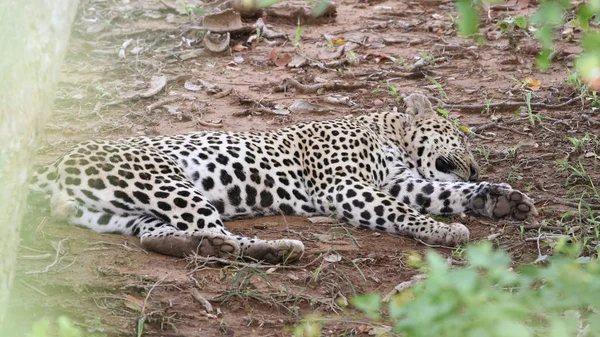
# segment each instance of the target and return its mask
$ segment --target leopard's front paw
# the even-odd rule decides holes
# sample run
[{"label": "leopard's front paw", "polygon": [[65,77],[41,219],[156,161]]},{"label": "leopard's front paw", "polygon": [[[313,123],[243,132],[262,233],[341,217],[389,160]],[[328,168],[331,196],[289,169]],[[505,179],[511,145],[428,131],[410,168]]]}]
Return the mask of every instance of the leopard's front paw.
[{"label": "leopard's front paw", "polygon": [[538,214],[534,204],[533,200],[521,192],[513,189],[510,185],[504,184],[489,184],[479,192],[473,196],[470,202],[470,207],[474,212],[497,219],[504,218],[509,218],[521,221]]}]

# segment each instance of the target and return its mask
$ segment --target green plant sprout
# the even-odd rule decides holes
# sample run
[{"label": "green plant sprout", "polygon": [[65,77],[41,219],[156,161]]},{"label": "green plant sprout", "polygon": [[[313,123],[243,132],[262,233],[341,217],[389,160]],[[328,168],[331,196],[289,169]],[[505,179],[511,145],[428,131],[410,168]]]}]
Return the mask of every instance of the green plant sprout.
[{"label": "green plant sprout", "polygon": [[300,25],[300,18],[298,18],[297,24],[297,28],[295,33],[294,42],[294,47],[296,48],[300,48],[300,44],[301,36],[303,32],[306,27],[305,25]]},{"label": "green plant sprout", "polygon": [[438,81],[431,77],[426,74],[424,74],[425,78],[432,82],[438,89],[440,97],[442,100],[446,100],[447,98],[447,96],[443,87]]}]

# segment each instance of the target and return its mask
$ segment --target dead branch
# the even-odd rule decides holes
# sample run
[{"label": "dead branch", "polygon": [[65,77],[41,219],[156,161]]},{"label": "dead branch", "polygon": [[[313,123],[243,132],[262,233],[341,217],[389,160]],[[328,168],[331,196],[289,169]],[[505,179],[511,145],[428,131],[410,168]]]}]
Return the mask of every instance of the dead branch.
[{"label": "dead branch", "polygon": [[354,89],[368,87],[368,84],[364,82],[356,82],[352,83],[348,82],[334,82],[322,83],[311,85],[305,85],[300,83],[292,78],[288,78],[283,81],[286,81],[294,87],[297,91],[304,93],[317,93],[317,91],[321,89],[334,90],[352,90]]},{"label": "dead branch", "polygon": [[526,242],[531,242],[538,241],[536,242],[547,240],[555,240],[564,239],[571,240],[573,236],[561,234],[543,234],[541,235],[536,237],[528,238],[525,239]]},{"label": "dead branch", "polygon": [[435,248],[443,248],[453,250],[457,249],[455,248],[457,247],[452,247],[441,245],[429,244],[419,239],[416,239],[414,240],[428,247]]},{"label": "dead branch", "polygon": [[575,208],[588,208],[592,210],[600,210],[600,204],[588,204],[590,203],[582,204],[565,200],[556,198],[553,199],[541,200],[539,201],[542,202],[546,202],[563,205]]},{"label": "dead branch", "polygon": [[193,254],[186,257],[186,261],[190,264],[198,264],[199,261],[203,265],[210,263],[219,263],[229,265],[240,266],[245,267],[265,269],[273,268],[282,269],[304,269],[312,265],[318,261],[322,258],[322,253],[316,258],[308,263],[304,265],[299,266],[289,265],[283,265],[277,264],[277,265],[262,263],[263,262],[252,263],[242,262],[244,261],[231,260],[215,257],[208,257],[200,256],[196,254]]},{"label": "dead branch", "polygon": [[97,102],[93,109],[92,113],[98,114],[98,113],[102,108],[111,106],[124,104],[130,101],[137,101],[143,98],[148,98],[153,96],[159,93],[165,87],[170,83],[190,79],[193,75],[186,74],[182,75],[172,76],[167,76],[163,83],[158,83],[155,88],[151,88],[141,92],[136,92],[127,94],[123,98],[104,103]]},{"label": "dead branch", "polygon": [[213,311],[213,307],[212,306],[208,300],[202,296],[198,290],[194,288],[193,287],[190,291],[191,296],[197,301],[204,306],[206,312],[209,313]]},{"label": "dead branch", "polygon": [[43,270],[39,270],[29,271],[25,273],[27,274],[33,274],[46,273],[60,261],[62,257],[61,254],[62,243],[69,239],[67,238],[63,238],[58,244],[56,249],[55,258],[53,262],[45,267]]},{"label": "dead branch", "polygon": [[218,128],[223,127],[223,124],[216,123],[212,122],[202,121],[204,120],[197,120],[197,123],[204,126],[211,127],[216,127]]},{"label": "dead branch", "polygon": [[498,124],[498,122],[492,122],[483,125],[479,127],[474,128],[472,131],[476,133],[486,129],[493,128],[493,127],[511,132],[521,135],[525,136],[529,136],[530,134],[516,130],[512,128],[502,125]]},{"label": "dead branch", "polygon": [[28,287],[38,293],[44,296],[49,296],[46,293],[36,287],[33,286],[23,280],[19,280],[22,284]]},{"label": "dead branch", "polygon": [[388,293],[382,300],[382,302],[389,302],[392,297],[393,296],[400,293],[409,288],[414,286],[422,280],[426,278],[426,274],[418,274],[414,276],[410,279],[410,280],[402,282],[395,286],[393,290]]},{"label": "dead branch", "polygon": [[33,260],[43,260],[51,257],[53,256],[49,253],[45,253],[47,254],[35,255],[22,255],[18,257],[22,259]]},{"label": "dead branch", "polygon": [[[430,99],[438,102],[442,107],[447,108],[463,109],[472,110],[476,110],[497,107],[516,107],[527,106],[527,102],[513,102],[507,101],[495,103],[485,104],[457,104],[447,103],[441,100],[434,97],[430,97]],[[581,95],[578,96],[567,101],[562,103],[553,105],[539,102],[533,102],[529,105],[532,107],[538,107],[550,109],[554,109],[561,108],[565,106],[569,105],[576,101],[581,100]]]},{"label": "dead branch", "polygon": [[163,106],[164,105],[182,100],[183,100],[183,97],[170,97],[163,99],[151,104],[146,107],[146,112],[150,113],[155,109]]}]

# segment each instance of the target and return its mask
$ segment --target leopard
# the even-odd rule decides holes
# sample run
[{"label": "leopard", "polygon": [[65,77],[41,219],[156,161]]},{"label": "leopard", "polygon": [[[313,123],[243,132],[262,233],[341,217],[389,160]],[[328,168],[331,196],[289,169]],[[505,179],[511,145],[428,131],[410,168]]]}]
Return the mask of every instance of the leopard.
[{"label": "leopard", "polygon": [[405,97],[404,106],[394,110],[297,123],[272,131],[229,132],[208,130],[170,136],[143,136],[112,140],[90,140],[77,144],[51,164],[37,167],[32,174],[30,190],[44,197],[53,218],[98,232],[137,236],[143,249],[166,255],[184,257],[192,254],[228,259],[240,258],[271,263],[290,263],[301,259],[305,251],[303,241],[291,239],[269,240],[235,234],[226,229],[224,221],[270,215],[333,216],[346,224],[366,229],[409,237],[429,245],[456,246],[469,241],[470,233],[466,226],[458,222],[447,223],[437,220],[435,215],[472,214],[493,219],[524,221],[538,215],[533,199],[507,184],[479,181],[480,169],[470,149],[469,136],[452,121],[437,113],[426,95],[415,93]]}]

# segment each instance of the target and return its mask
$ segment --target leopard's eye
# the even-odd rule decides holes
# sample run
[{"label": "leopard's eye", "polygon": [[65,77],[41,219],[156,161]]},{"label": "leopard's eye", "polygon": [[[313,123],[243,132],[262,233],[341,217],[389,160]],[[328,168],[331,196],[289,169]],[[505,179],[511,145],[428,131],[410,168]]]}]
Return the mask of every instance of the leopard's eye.
[{"label": "leopard's eye", "polygon": [[436,160],[435,165],[437,170],[443,173],[449,173],[453,170],[456,169],[456,165],[446,157],[438,157]]}]

